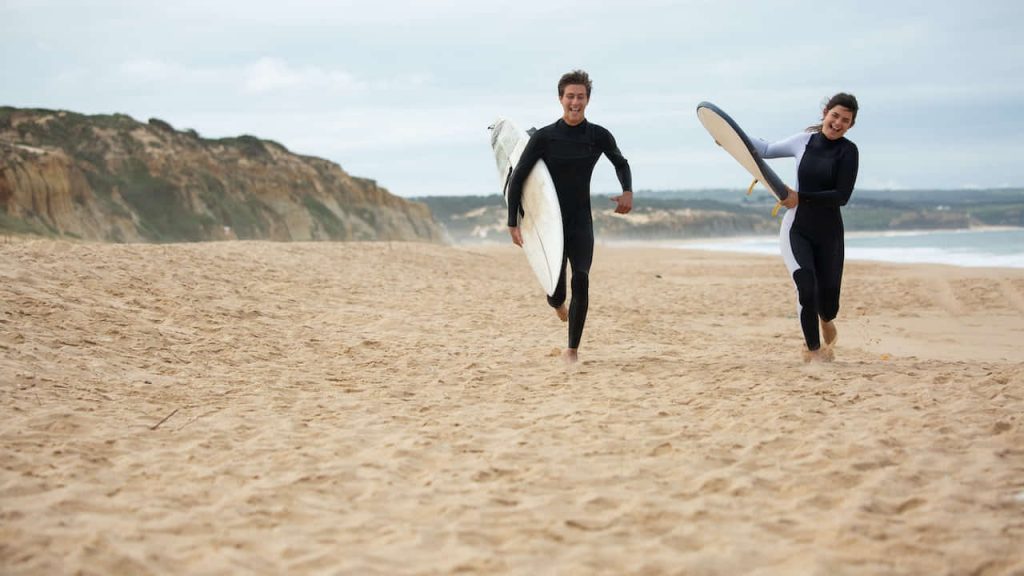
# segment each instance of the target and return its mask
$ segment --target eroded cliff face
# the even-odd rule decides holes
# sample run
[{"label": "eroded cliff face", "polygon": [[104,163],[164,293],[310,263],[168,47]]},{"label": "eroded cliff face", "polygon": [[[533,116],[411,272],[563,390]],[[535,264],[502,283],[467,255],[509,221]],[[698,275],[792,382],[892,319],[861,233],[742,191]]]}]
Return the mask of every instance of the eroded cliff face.
[{"label": "eroded cliff face", "polygon": [[305,240],[378,240],[441,241],[443,233],[426,206],[394,196],[371,180],[351,176],[334,163],[321,159],[293,154],[279,144],[250,136],[206,140],[193,131],[178,131],[156,118],[145,125],[125,115],[89,116],[62,111],[0,108],[0,228],[12,232],[38,233],[117,242],[162,242],[234,239]]}]

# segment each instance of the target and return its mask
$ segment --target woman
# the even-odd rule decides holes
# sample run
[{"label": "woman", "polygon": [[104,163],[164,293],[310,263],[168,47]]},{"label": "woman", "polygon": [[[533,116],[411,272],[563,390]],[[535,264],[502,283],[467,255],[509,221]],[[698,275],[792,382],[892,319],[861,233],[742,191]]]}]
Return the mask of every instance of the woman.
[{"label": "woman", "polygon": [[804,361],[831,361],[834,356],[832,348],[838,336],[834,321],[839,309],[840,289],[844,259],[844,231],[840,207],[846,205],[852,195],[858,171],[858,148],[844,136],[855,123],[859,105],[854,95],[839,93],[830,98],[824,108],[822,122],[797,135],[776,143],[754,141],[758,151],[764,158],[795,157],[797,165],[797,186],[782,204],[788,209],[782,220],[780,235],[781,252],[796,287],[798,298],[798,313],[805,341]]}]

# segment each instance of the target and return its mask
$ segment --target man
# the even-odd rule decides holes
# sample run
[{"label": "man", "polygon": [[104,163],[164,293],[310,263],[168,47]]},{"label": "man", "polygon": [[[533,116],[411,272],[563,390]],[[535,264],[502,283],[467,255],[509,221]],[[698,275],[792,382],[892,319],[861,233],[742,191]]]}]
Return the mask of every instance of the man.
[{"label": "man", "polygon": [[[562,76],[558,84],[559,99],[563,109],[563,117],[556,122],[540,129],[529,140],[512,175],[508,192],[508,226],[513,243],[522,247],[522,235],[517,223],[524,181],[537,161],[544,159],[556,189],[562,217],[565,250],[560,277],[553,295],[547,299],[562,321],[568,321],[568,345],[562,356],[567,363],[576,363],[588,308],[589,270],[592,262],[594,242],[590,197],[590,183],[593,170],[602,153],[611,160],[624,193],[612,199],[617,205],[615,211],[621,214],[630,213],[632,206],[631,172],[627,161],[620,152],[609,130],[585,120],[585,111],[590,99],[592,84],[587,72],[576,70]],[[566,262],[572,267],[572,295],[570,305],[566,309]]]}]

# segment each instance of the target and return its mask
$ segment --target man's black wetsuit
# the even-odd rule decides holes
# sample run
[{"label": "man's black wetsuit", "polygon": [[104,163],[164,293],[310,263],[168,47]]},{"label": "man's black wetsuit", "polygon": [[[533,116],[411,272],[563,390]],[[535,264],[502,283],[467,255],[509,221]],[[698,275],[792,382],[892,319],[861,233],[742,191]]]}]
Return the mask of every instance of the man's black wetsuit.
[{"label": "man's black wetsuit", "polygon": [[562,217],[565,249],[560,277],[554,293],[547,300],[552,307],[559,308],[566,300],[566,260],[572,266],[572,295],[569,311],[568,348],[575,349],[579,346],[587,313],[588,303],[589,270],[592,262],[594,243],[590,196],[590,183],[593,170],[601,154],[605,154],[615,167],[618,179],[624,191],[631,191],[631,173],[628,163],[619,150],[611,133],[602,127],[584,120],[576,126],[570,126],[562,119],[538,130],[529,140],[511,177],[508,193],[508,226],[517,227],[523,183],[537,160],[544,159],[555,186]]},{"label": "man's black wetsuit", "polygon": [[754,145],[764,158],[796,157],[799,204],[783,217],[780,233],[780,249],[798,292],[798,311],[806,345],[810,351],[820,349],[819,319],[830,322],[838,314],[844,262],[844,226],[839,208],[846,205],[853,192],[859,168],[859,153],[855,144],[844,137],[831,141],[819,132],[803,132],[777,143],[755,140]]}]

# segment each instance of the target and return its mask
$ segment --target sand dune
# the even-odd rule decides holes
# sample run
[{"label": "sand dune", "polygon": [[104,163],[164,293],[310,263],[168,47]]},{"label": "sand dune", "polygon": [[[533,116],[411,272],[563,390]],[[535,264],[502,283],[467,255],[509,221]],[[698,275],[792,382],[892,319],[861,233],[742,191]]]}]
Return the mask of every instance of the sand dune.
[{"label": "sand dune", "polygon": [[514,247],[456,248],[414,244],[226,243],[175,245],[114,245],[16,240],[0,244],[0,573],[9,574],[319,574],[1023,574],[1024,557],[1024,271],[850,263],[845,280],[835,364],[803,365],[792,288],[777,258],[599,245],[592,273],[591,311],[579,366],[567,369],[555,355],[566,335]]}]

